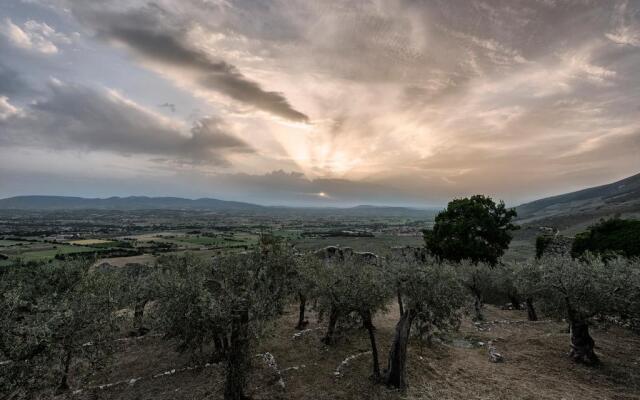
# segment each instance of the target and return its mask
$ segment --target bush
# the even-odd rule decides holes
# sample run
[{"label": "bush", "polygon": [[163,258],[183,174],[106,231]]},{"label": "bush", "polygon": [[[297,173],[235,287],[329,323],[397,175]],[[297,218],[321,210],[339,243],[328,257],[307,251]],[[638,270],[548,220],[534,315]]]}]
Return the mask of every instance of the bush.
[{"label": "bush", "polygon": [[626,257],[636,257],[640,256],[640,221],[627,219],[612,218],[614,219],[604,220],[592,226],[585,232],[577,235],[573,244],[571,252],[574,257],[582,256],[587,251],[594,253],[604,254],[611,253],[618,253]]}]

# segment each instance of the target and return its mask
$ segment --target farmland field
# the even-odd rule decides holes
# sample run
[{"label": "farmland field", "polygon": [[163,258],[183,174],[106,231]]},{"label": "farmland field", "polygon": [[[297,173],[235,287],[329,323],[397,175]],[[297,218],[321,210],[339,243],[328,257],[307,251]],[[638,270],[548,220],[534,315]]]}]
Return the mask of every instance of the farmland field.
[{"label": "farmland field", "polygon": [[112,242],[110,240],[98,239],[84,239],[82,240],[76,240],[68,242],[69,244],[76,245],[86,245],[90,246],[92,245],[107,244]]}]

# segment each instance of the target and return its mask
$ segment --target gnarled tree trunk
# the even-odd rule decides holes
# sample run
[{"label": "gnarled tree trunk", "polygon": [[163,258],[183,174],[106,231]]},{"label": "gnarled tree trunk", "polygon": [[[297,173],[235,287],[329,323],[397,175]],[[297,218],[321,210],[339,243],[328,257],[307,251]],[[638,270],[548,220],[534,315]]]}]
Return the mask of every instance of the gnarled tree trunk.
[{"label": "gnarled tree trunk", "polygon": [[365,328],[367,329],[370,341],[372,353],[373,373],[373,377],[376,381],[380,379],[380,371],[377,346],[375,335],[375,328],[372,322],[371,312],[368,310],[361,313],[361,314]]},{"label": "gnarled tree trunk", "polygon": [[570,321],[571,349],[570,356],[574,361],[590,365],[598,364],[599,360],[594,351],[595,343],[589,333],[589,323],[585,320],[577,320],[575,321]]},{"label": "gnarled tree trunk", "polygon": [[533,302],[531,298],[526,298],[525,301],[528,319],[530,321],[537,321],[538,319],[536,311],[534,307]]},{"label": "gnarled tree trunk", "polygon": [[325,337],[321,340],[326,344],[335,344],[335,330],[339,315],[338,308],[332,307],[330,311],[329,320],[327,331]]},{"label": "gnarled tree trunk", "polygon": [[224,391],[224,400],[243,400],[248,398],[244,394],[244,389],[246,382],[246,374],[248,370],[250,361],[248,355],[249,338],[248,325],[249,321],[248,310],[243,310],[233,319],[229,345],[229,350],[227,354],[227,362],[226,377]]},{"label": "gnarled tree trunk", "polygon": [[306,300],[306,296],[301,292],[299,292],[299,298],[300,302],[299,307],[299,317],[297,325],[296,324],[296,329],[300,330],[304,329],[307,325],[308,321],[305,320]]},{"label": "gnarled tree trunk", "polygon": [[484,317],[482,313],[482,300],[480,294],[474,292],[474,318],[472,318],[476,321],[481,321],[485,318]]},{"label": "gnarled tree trunk", "polygon": [[416,314],[414,310],[410,309],[405,311],[396,325],[394,337],[389,354],[388,366],[385,372],[385,383],[389,386],[402,389],[406,388],[406,362],[407,348],[411,327]]}]

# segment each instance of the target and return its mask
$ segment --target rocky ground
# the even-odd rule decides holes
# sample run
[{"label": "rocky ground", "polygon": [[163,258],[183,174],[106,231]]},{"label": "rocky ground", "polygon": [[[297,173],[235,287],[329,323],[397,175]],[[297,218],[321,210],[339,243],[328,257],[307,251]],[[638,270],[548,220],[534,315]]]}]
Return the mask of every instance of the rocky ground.
[{"label": "rocky ground", "polygon": [[[567,357],[569,337],[564,322],[550,321],[528,322],[523,311],[502,310],[489,306],[486,310],[487,323],[475,324],[465,318],[459,331],[429,345],[416,339],[412,341],[409,351],[409,388],[402,394],[370,381],[370,365],[369,342],[365,331],[356,328],[344,334],[335,346],[328,347],[320,342],[324,326],[316,324],[315,316],[311,315],[309,329],[301,334],[295,330],[296,314],[294,308],[277,323],[268,336],[255,350],[255,368],[249,380],[248,394],[255,399],[544,399],[640,399],[640,337],[618,327],[597,327],[592,331],[603,366],[592,368],[574,364]],[[98,371],[85,382],[74,382],[76,392],[60,397],[71,399],[221,399],[224,376],[223,366],[196,363],[188,357],[174,352],[162,338],[152,333],[145,338],[119,341],[119,349],[110,365]],[[392,306],[389,312],[376,318],[383,368],[398,312]],[[503,362],[489,362],[489,347],[503,357]]]}]

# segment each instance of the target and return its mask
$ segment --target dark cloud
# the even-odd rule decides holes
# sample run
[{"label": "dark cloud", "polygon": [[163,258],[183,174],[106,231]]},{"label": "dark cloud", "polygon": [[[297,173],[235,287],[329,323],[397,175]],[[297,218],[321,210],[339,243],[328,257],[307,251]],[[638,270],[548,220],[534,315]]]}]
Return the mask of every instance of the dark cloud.
[{"label": "dark cloud", "polygon": [[95,90],[84,86],[66,84],[57,82],[50,85],[50,93],[48,97],[34,103],[21,114],[12,116],[1,123],[0,142],[5,144],[43,146],[66,149],[73,148],[90,151],[108,151],[123,154],[144,154],[164,156],[174,161],[228,165],[226,157],[229,153],[253,151],[248,145],[238,138],[227,133],[223,123],[213,118],[205,118],[196,122],[187,135],[171,123],[113,92]]},{"label": "dark cloud", "polygon": [[15,70],[5,65],[0,62],[0,95],[5,95],[9,96],[20,93],[24,92],[28,89],[28,85],[22,78],[20,74]]},{"label": "dark cloud", "polygon": [[246,77],[233,65],[221,60],[213,60],[206,54],[199,50],[190,47],[187,43],[185,28],[178,23],[171,23],[163,10],[156,6],[150,6],[127,13],[98,12],[94,14],[85,12],[81,14],[92,21],[99,37],[120,42],[126,45],[141,57],[157,62],[194,70],[204,75],[196,82],[204,88],[222,93],[240,102],[293,121],[308,122],[308,116],[293,108],[282,93],[264,90],[259,84]]}]

